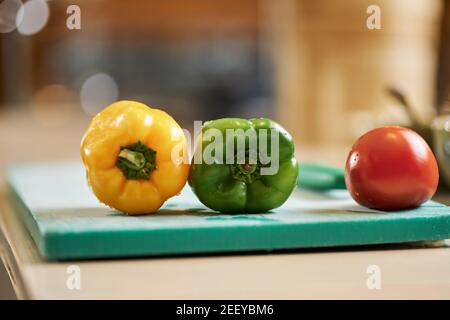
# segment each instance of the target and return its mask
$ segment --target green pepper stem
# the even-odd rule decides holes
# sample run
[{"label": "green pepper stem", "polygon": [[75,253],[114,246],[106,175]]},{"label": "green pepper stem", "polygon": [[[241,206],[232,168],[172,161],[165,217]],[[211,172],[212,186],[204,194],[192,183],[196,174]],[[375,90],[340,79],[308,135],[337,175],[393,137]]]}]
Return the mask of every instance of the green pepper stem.
[{"label": "green pepper stem", "polygon": [[232,164],[230,165],[231,173],[234,179],[242,181],[247,183],[251,183],[260,177],[260,164],[251,164],[247,161],[243,164]]},{"label": "green pepper stem", "polygon": [[241,172],[245,174],[249,174],[253,173],[257,169],[257,165],[255,164],[246,163],[244,164],[240,164],[238,167]]}]

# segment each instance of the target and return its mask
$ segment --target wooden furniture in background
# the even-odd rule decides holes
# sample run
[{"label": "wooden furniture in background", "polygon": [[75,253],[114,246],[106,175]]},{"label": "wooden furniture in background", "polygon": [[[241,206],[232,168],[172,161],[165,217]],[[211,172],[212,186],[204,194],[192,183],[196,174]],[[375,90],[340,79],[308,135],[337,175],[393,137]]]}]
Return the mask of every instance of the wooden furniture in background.
[{"label": "wooden furniture in background", "polygon": [[376,1],[381,9],[381,30],[370,30],[366,27],[367,7],[375,3],[369,0],[351,0],[344,3],[326,1],[290,0],[271,4],[271,17],[268,21],[274,43],[275,71],[278,117],[299,141],[333,144],[348,144],[360,134],[377,124],[376,113],[395,103],[385,94],[385,87],[390,84],[401,88],[412,100],[417,112],[423,120],[429,118],[434,106],[436,77],[438,36],[442,3],[438,0],[388,0]]}]

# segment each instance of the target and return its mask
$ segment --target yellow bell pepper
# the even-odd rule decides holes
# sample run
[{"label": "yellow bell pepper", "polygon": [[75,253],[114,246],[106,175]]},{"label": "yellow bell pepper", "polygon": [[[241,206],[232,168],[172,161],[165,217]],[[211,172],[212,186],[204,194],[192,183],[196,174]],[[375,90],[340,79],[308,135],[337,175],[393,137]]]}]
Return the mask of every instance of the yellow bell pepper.
[{"label": "yellow bell pepper", "polygon": [[167,199],[179,193],[187,181],[189,166],[185,159],[186,146],[187,142],[182,130],[175,120],[163,111],[151,108],[142,103],[131,101],[119,101],[104,109],[94,117],[82,139],[81,148],[81,156],[86,169],[88,182],[96,197],[104,204],[128,214],[141,214],[152,213],[158,210]]}]

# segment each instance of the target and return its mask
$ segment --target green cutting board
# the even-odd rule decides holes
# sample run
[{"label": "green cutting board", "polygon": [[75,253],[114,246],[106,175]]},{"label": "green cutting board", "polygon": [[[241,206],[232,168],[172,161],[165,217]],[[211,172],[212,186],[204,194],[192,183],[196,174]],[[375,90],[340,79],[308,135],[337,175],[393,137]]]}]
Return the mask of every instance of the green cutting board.
[{"label": "green cutting board", "polygon": [[219,214],[202,206],[187,186],[180,195],[169,200],[158,213],[146,216],[126,216],[99,203],[89,190],[85,178],[85,173],[80,163],[37,163],[10,165],[6,171],[12,198],[17,205],[17,209],[43,257],[54,260],[143,256],[260,250],[375,244],[444,239],[450,237],[450,209],[443,205],[430,202],[418,209],[391,213],[373,211],[356,205],[345,190],[322,193],[314,193],[296,190],[287,203],[272,212],[257,214]]}]

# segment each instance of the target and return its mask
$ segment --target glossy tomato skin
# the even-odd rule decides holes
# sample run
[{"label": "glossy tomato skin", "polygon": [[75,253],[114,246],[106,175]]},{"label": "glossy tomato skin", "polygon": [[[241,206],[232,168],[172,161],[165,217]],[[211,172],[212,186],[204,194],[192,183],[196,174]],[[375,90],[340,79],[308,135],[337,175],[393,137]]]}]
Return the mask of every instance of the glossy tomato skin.
[{"label": "glossy tomato skin", "polygon": [[347,158],[345,179],[347,188],[355,201],[364,206],[369,208],[388,211],[418,207],[432,197],[436,191],[439,179],[438,166],[435,158],[430,148],[420,135],[409,129],[395,126],[374,129],[361,136],[354,144]]}]

